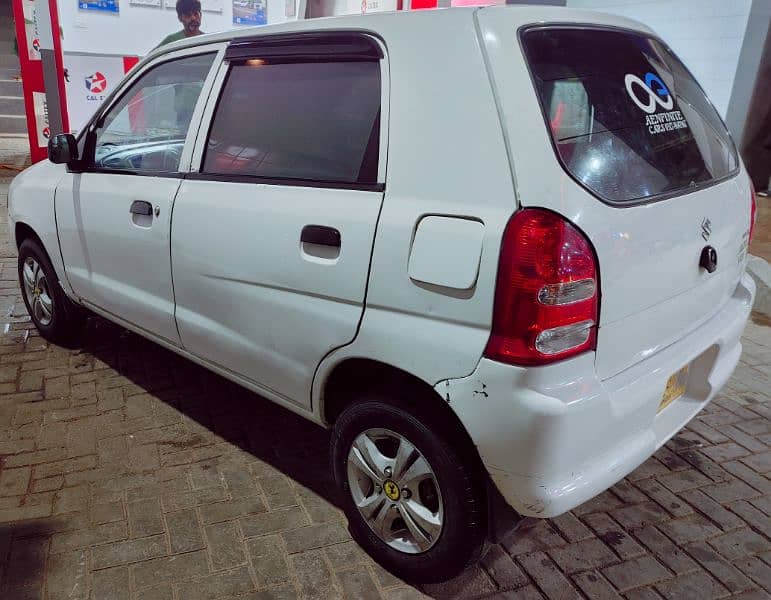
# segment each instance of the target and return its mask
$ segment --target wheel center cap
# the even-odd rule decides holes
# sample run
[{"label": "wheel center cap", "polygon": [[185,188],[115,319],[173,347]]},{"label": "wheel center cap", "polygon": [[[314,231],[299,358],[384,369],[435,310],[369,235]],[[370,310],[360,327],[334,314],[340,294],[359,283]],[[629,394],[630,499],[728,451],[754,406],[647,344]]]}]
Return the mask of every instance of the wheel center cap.
[{"label": "wheel center cap", "polygon": [[401,495],[399,487],[396,483],[389,479],[385,481],[383,485],[383,489],[386,495],[390,500],[395,501],[399,500]]}]

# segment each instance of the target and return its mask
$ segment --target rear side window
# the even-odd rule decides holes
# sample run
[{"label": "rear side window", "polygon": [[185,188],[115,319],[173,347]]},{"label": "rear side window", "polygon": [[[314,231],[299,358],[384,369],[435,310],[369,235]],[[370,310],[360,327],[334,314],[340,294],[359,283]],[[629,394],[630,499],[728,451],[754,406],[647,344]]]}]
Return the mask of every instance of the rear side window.
[{"label": "rear side window", "polygon": [[280,62],[273,64],[260,58],[232,65],[213,120],[203,165],[203,173],[323,182],[372,184],[377,182],[381,93],[380,66],[377,61]]},{"label": "rear side window", "polygon": [[722,121],[698,84],[677,57],[660,41],[632,32],[593,28],[548,27],[527,30],[521,38],[544,114],[560,160],[574,179],[603,200],[615,203],[631,203],[680,192],[714,182],[732,173],[738,165],[735,147]]}]

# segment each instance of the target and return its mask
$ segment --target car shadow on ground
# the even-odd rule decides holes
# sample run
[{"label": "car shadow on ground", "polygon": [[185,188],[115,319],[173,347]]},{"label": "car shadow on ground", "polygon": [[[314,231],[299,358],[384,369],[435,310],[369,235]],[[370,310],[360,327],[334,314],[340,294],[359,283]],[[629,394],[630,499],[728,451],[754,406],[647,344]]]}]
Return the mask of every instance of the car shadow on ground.
[{"label": "car shadow on ground", "polygon": [[27,591],[25,597],[35,597],[35,593],[41,597],[45,579],[44,575],[48,548],[48,537],[62,527],[62,521],[54,518],[3,524],[0,528],[0,580],[2,584],[0,592],[5,598],[13,598],[21,590]]},{"label": "car shadow on ground", "polygon": [[[78,344],[83,361],[90,360],[89,355],[108,366],[119,376],[124,377],[137,387],[136,394],[148,393],[173,408],[194,429],[200,426],[303,486],[333,506],[340,508],[339,497],[333,484],[328,452],[330,432],[276,404],[231,382],[156,344],[99,317],[91,316]],[[416,586],[422,593],[437,598],[465,598],[478,596],[473,592],[480,578],[487,579],[478,566],[466,571],[456,578],[440,584]],[[170,442],[176,451],[213,443],[210,435],[193,435],[176,442]],[[533,524],[527,525],[512,533],[507,537],[537,537],[541,535],[539,528],[530,531]]]},{"label": "car shadow on ground", "polygon": [[[145,392],[162,401],[193,422],[284,474],[329,502],[337,504],[328,463],[329,432],[294,413],[156,344],[94,315],[89,318],[79,345],[82,353],[90,354],[138,387],[137,393]],[[212,444],[211,436],[192,435],[182,440],[167,442],[177,451]]]}]

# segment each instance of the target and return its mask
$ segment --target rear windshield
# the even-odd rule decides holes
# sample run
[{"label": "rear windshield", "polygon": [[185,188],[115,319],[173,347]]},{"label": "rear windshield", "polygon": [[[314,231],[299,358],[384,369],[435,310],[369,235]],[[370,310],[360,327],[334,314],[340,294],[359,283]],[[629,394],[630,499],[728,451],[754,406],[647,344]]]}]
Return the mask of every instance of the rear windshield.
[{"label": "rear windshield", "polygon": [[549,27],[528,30],[523,35],[523,43],[539,97],[558,155],[565,169],[592,193],[609,202],[626,203],[641,201],[664,194],[668,195],[722,179],[738,168],[735,148],[722,121],[698,84],[677,57],[661,41],[631,32],[592,28]]}]

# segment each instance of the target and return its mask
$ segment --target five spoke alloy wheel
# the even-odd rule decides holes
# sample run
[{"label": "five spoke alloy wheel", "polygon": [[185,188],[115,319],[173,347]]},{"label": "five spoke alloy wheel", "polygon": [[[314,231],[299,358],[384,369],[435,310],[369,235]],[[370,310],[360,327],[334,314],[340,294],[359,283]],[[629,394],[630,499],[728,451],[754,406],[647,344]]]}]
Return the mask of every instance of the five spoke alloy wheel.
[{"label": "five spoke alloy wheel", "polygon": [[[408,582],[419,583],[446,581],[480,558],[485,546],[487,523],[485,481],[471,445],[446,417],[440,398],[404,385],[398,388],[366,390],[337,416],[330,441],[331,459],[335,480],[353,539],[388,571]],[[421,399],[412,406],[401,405],[400,395]]]},{"label": "five spoke alloy wheel", "polygon": [[422,453],[402,435],[386,428],[371,428],[360,433],[354,440],[348,453],[347,468],[348,487],[354,502],[364,520],[378,537],[391,548],[409,554],[423,553],[433,547],[442,532],[444,517],[443,501],[435,473]]},{"label": "five spoke alloy wheel", "polygon": [[33,323],[44,339],[59,344],[71,344],[81,329],[83,322],[82,314],[74,303],[68,299],[61,287],[48,255],[36,239],[29,237],[20,242],[17,265],[18,277],[23,300]]},{"label": "five spoke alloy wheel", "polygon": [[24,261],[22,269],[22,277],[24,293],[32,314],[37,323],[43,326],[47,326],[51,324],[54,314],[54,304],[47,279],[44,271],[40,263],[33,256],[28,256]]}]

